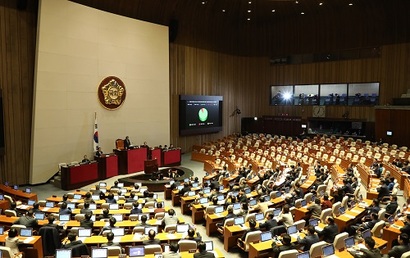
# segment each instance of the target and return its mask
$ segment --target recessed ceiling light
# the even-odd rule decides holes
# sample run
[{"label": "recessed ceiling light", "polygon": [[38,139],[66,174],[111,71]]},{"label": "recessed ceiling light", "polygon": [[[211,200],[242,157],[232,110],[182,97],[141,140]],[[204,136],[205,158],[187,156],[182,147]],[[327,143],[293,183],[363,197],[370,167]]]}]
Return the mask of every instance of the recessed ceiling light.
[{"label": "recessed ceiling light", "polygon": [[294,2],[297,4],[299,4],[299,1],[297,0]]},{"label": "recessed ceiling light", "polygon": [[206,2],[207,1],[202,1],[203,6]]},{"label": "recessed ceiling light", "polygon": [[252,20],[250,19],[252,18],[247,18],[248,21]]},{"label": "recessed ceiling light", "polygon": [[226,12],[226,10],[224,9],[222,9],[222,12]]},{"label": "recessed ceiling light", "polygon": [[303,15],[306,13],[302,12],[300,13]]},{"label": "recessed ceiling light", "polygon": [[251,13],[251,10],[247,10],[248,13]]},{"label": "recessed ceiling light", "polygon": [[274,9],[272,9],[272,13],[276,12],[276,10]]},{"label": "recessed ceiling light", "polygon": [[323,2],[320,2],[319,5],[322,6],[323,4]]},{"label": "recessed ceiling light", "polygon": [[352,6],[353,4],[354,3],[349,3],[349,6]]},{"label": "recessed ceiling light", "polygon": [[252,4],[251,0],[250,2],[249,0],[248,4]]}]

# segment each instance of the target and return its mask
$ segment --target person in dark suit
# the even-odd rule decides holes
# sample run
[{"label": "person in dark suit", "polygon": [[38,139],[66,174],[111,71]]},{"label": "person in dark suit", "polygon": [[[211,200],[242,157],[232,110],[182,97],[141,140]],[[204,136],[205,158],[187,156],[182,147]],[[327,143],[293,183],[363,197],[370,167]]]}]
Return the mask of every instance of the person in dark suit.
[{"label": "person in dark suit", "polygon": [[103,153],[100,146],[97,146],[97,149],[95,153],[95,157],[99,158],[100,157],[104,154]]},{"label": "person in dark suit", "polygon": [[386,211],[385,216],[387,218],[396,212],[397,208],[398,208],[397,197],[398,196],[390,196],[390,200],[391,200],[389,204],[385,207]]},{"label": "person in dark suit", "polygon": [[364,239],[366,248],[360,248],[359,251],[361,254],[357,252],[352,251],[348,249],[349,253],[353,255],[354,258],[381,258],[382,256],[379,249],[377,248],[375,248],[375,242],[373,238],[372,237],[368,237]]},{"label": "person in dark suit", "polygon": [[109,220],[109,225],[107,225],[102,228],[101,233],[103,233],[105,231],[110,231],[114,228],[116,228],[115,226],[116,222],[117,222],[115,217],[111,217]]},{"label": "person in dark suit", "polygon": [[93,227],[93,223],[95,223],[91,220],[92,214],[88,213],[87,212],[84,216],[84,218],[80,223],[80,227],[85,228],[90,228],[92,229]]},{"label": "person in dark suit", "polygon": [[67,239],[71,242],[67,244],[65,243],[64,242],[62,246],[64,249],[68,249],[73,248],[71,247],[84,243],[80,240],[76,240],[77,238],[77,234],[73,232],[70,232],[67,237]]},{"label": "person in dark suit", "polygon": [[267,220],[263,223],[259,224],[259,228],[260,228],[263,229],[261,228],[268,230],[266,231],[270,231],[272,228],[277,226],[277,222],[274,218],[274,217],[273,213],[269,213],[267,216]]},{"label": "person in dark suit", "polygon": [[34,214],[32,209],[30,209],[25,216],[23,216],[16,220],[13,224],[15,224],[24,225],[24,226],[33,228],[38,226],[38,222],[36,218],[34,218]]},{"label": "person in dark suit", "polygon": [[90,203],[89,202],[85,202],[84,205],[84,207],[80,210],[80,214],[86,214],[88,213],[93,214],[93,211],[88,207],[90,207]]},{"label": "person in dark suit", "polygon": [[394,246],[388,253],[388,256],[398,258],[396,257],[401,257],[402,254],[410,250],[409,241],[409,235],[405,234],[407,233],[402,233],[398,236],[397,240],[399,245]]},{"label": "person in dark suit", "polygon": [[311,225],[310,224],[307,228],[307,233],[305,237],[301,239],[299,235],[297,239],[298,244],[302,245],[303,246],[302,251],[309,251],[312,244],[319,242],[319,238],[315,231],[315,228]]},{"label": "person in dark suit", "polygon": [[109,213],[109,209],[103,209],[102,214],[98,216],[99,221],[100,220],[107,219],[111,218],[111,215]]},{"label": "person in dark suit", "polygon": [[48,224],[43,225],[43,227],[53,227],[57,229],[60,235],[60,237],[61,237],[65,235],[65,231],[63,227],[58,225],[59,224],[54,224],[55,218],[53,214],[50,214],[47,216]]},{"label": "person in dark suit", "polygon": [[193,240],[197,242],[199,242],[203,239],[202,238],[199,232],[196,233],[194,229],[190,228],[188,231],[188,233],[186,237],[184,238],[188,240]]},{"label": "person in dark suit", "polygon": [[136,201],[134,201],[133,204],[133,209],[131,210],[131,214],[140,214],[142,213],[142,209],[138,207],[141,205]]},{"label": "person in dark suit", "polygon": [[112,193],[110,193],[107,198],[106,201],[106,203],[115,204],[118,202],[114,199],[114,194]]},{"label": "person in dark suit", "polygon": [[135,226],[149,226],[149,224],[147,222],[148,218],[147,215],[142,215],[140,220],[142,221],[138,224]]},{"label": "person in dark suit", "polygon": [[274,258],[278,258],[280,253],[283,251],[291,250],[296,249],[296,246],[291,243],[291,239],[290,235],[286,234],[284,234],[281,241],[282,243],[282,245],[277,245],[275,241],[272,242],[272,248],[273,256]]},{"label": "person in dark suit", "polygon": [[122,246],[118,243],[114,243],[113,241],[114,237],[114,233],[110,232],[108,233],[107,233],[106,237],[107,239],[107,243],[102,244],[101,247],[116,246]]},{"label": "person in dark suit", "polygon": [[238,238],[238,242],[243,246],[244,246],[244,242],[246,238],[247,234],[249,234],[251,232],[258,230],[256,227],[256,223],[257,224],[255,220],[250,218],[249,223],[250,228],[243,233],[242,237]]},{"label": "person in dark suit", "polygon": [[149,229],[148,235],[148,239],[143,241],[143,245],[162,244],[161,243],[161,241],[159,239],[155,238],[156,234],[155,231],[151,229],[150,231]]},{"label": "person in dark suit", "polygon": [[63,202],[60,207],[59,212],[60,215],[69,214],[71,215],[72,213],[71,209],[68,206],[66,202]]},{"label": "person in dark suit", "polygon": [[86,164],[90,163],[90,161],[87,156],[88,155],[84,155],[82,160],[81,163]]},{"label": "person in dark suit", "polygon": [[338,233],[338,228],[334,221],[334,218],[330,216],[329,215],[326,219],[326,224],[327,224],[322,231],[318,232],[319,237],[323,237],[323,241],[325,241],[328,243],[333,243],[335,237]]},{"label": "person in dark suit", "polygon": [[407,233],[405,234],[410,235],[410,215],[409,213],[406,217],[406,220],[403,227],[401,229],[400,227],[400,232],[403,233]]},{"label": "person in dark suit", "polygon": [[125,149],[129,149],[132,145],[130,140],[128,135],[127,137],[126,135],[126,138],[124,140],[124,147]]},{"label": "person in dark suit", "polygon": [[380,200],[382,200],[384,196],[388,196],[390,193],[389,189],[388,188],[387,182],[384,180],[382,180],[382,184],[378,190],[377,189],[378,193],[378,197],[376,197]]},{"label": "person in dark suit", "polygon": [[206,251],[206,244],[204,242],[200,242],[197,244],[197,248],[198,252],[194,254],[194,258],[215,258],[215,257],[214,253],[213,253]]},{"label": "person in dark suit", "polygon": [[225,223],[226,220],[231,218],[235,218],[236,216],[233,212],[233,206],[231,205],[230,204],[227,208],[227,210],[228,214],[224,217],[222,222],[220,223],[216,223],[216,226],[219,227],[223,227]]}]

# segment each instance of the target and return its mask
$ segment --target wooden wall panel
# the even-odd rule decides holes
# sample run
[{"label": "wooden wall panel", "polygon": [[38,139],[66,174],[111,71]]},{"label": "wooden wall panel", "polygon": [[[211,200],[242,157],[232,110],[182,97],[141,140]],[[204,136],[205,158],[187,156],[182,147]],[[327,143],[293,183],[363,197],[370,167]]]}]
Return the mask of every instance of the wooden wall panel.
[{"label": "wooden wall panel", "polygon": [[36,38],[37,6],[37,1],[29,1],[26,7],[21,10],[17,9],[16,0],[3,0],[0,6],[0,86],[3,91],[4,119],[5,131],[5,155],[0,157],[0,182],[9,181],[10,183],[23,184],[27,183],[29,179],[30,163],[31,128],[33,87],[34,65]]}]

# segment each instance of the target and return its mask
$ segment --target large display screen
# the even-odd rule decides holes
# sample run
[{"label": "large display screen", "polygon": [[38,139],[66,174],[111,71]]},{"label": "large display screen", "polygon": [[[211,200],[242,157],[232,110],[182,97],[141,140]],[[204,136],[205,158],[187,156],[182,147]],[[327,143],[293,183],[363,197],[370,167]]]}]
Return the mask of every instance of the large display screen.
[{"label": "large display screen", "polygon": [[204,134],[209,133],[214,133],[218,132],[222,130],[222,112],[223,96],[213,96],[191,95],[180,95],[179,108],[179,130],[181,136],[190,135]]}]

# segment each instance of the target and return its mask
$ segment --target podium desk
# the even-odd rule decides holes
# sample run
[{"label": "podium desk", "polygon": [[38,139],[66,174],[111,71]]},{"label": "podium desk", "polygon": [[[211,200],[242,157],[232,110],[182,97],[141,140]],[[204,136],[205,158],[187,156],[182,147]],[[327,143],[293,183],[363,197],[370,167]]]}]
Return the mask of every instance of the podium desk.
[{"label": "podium desk", "polygon": [[[19,248],[21,252],[24,252],[25,256],[25,257],[36,258],[43,258],[43,249],[41,236],[24,237],[18,236],[19,240],[23,241],[21,242],[23,243],[19,244]],[[0,235],[0,241],[1,243],[5,243],[5,241],[6,235]]]},{"label": "podium desk", "polygon": [[167,200],[171,200],[172,196],[172,191],[171,186],[166,184],[165,186],[164,184],[164,199]]},{"label": "podium desk", "polygon": [[310,176],[309,176],[305,182],[300,186],[301,190],[305,193],[307,193],[312,186],[313,184],[316,180],[316,176],[312,175]]},{"label": "podium desk", "polygon": [[116,155],[113,154],[109,155],[103,155],[100,157],[95,157],[98,162],[98,168],[99,180],[102,180],[113,177],[118,175],[118,158]]},{"label": "podium desk", "polygon": [[162,150],[159,148],[155,148],[151,150],[151,159],[155,159],[158,161],[158,165],[160,168],[163,164],[162,157]]},{"label": "podium desk", "polygon": [[61,169],[61,184],[63,190],[70,190],[74,189],[79,188],[92,183],[99,180],[98,171],[98,162],[92,162],[91,163],[72,166],[63,166]]},{"label": "podium desk", "polygon": [[27,193],[21,190],[16,190],[11,187],[7,186],[3,184],[0,184],[0,192],[4,192],[3,193],[11,196],[18,200],[22,200],[23,202],[27,202],[27,200],[35,200],[37,203],[37,194],[33,193]]},{"label": "podium desk", "polygon": [[192,223],[196,224],[200,223],[204,221],[204,216],[205,208],[200,204],[193,204],[192,207]]},{"label": "podium desk", "polygon": [[172,206],[174,206],[175,207],[180,205],[180,199],[179,190],[173,190],[171,194],[172,200]]},{"label": "podium desk", "polygon": [[179,148],[175,149],[173,149],[165,151],[162,151],[162,166],[177,166],[181,165],[181,149]]},{"label": "podium desk", "polygon": [[144,170],[144,162],[147,158],[147,148],[135,148],[137,149],[120,150],[114,149],[114,153],[118,156],[118,174],[128,174]]}]

